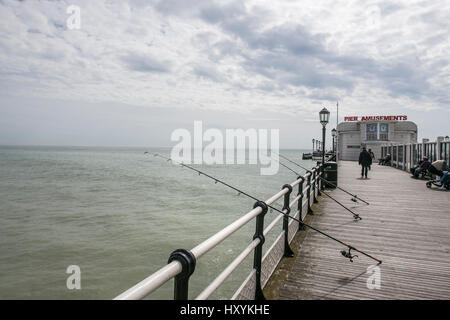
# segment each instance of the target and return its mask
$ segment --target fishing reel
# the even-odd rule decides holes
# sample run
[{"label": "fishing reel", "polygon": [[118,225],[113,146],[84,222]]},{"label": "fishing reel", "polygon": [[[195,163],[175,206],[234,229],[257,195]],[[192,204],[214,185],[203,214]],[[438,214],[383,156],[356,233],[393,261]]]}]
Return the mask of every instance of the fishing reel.
[{"label": "fishing reel", "polygon": [[356,203],[359,201],[354,197],[352,197],[351,200],[352,201]]},{"label": "fishing reel", "polygon": [[362,218],[358,215],[360,214],[354,214],[353,217],[355,221],[362,220]]},{"label": "fishing reel", "polygon": [[352,255],[351,252],[352,248],[350,248],[349,247],[348,252],[346,250],[342,250],[341,253],[342,255],[350,260],[350,262],[353,262],[353,258],[358,257],[358,255]]}]

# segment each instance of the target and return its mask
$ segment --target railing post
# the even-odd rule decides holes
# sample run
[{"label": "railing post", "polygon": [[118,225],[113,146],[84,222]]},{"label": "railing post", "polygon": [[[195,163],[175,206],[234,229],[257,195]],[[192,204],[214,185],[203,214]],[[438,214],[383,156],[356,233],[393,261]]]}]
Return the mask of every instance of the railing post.
[{"label": "railing post", "polygon": [[196,259],[194,255],[189,250],[183,249],[177,249],[171,253],[169,258],[168,263],[170,263],[175,260],[180,262],[182,266],[182,272],[175,277],[174,282],[174,300],[188,300],[188,289],[189,279],[195,269],[196,263]]},{"label": "railing post", "polygon": [[313,189],[313,203],[318,203],[318,200],[316,198],[316,185],[317,181],[316,177],[317,173],[317,168],[315,168],[313,176],[313,182],[314,180],[313,184],[314,188]]},{"label": "railing post", "polygon": [[308,204],[308,214],[312,215],[314,214],[312,209],[311,208],[311,192],[312,188],[311,184],[312,172],[311,172],[308,177],[307,180],[307,184],[308,190],[307,194]]},{"label": "railing post", "polygon": [[319,191],[321,188],[321,190],[325,190],[325,184],[323,180],[321,178],[325,177],[324,176],[325,163],[324,162],[321,166],[320,175],[319,173],[318,183],[320,183],[320,187]]},{"label": "railing post", "polygon": [[[301,181],[299,184],[299,188],[298,195],[300,195],[300,197],[297,204],[298,204],[298,209],[299,215],[298,219],[299,221],[303,221],[302,217],[303,211],[303,197],[304,199],[303,190],[303,185],[305,180],[303,177],[299,177],[297,178],[302,180]],[[301,223],[299,223],[298,230],[304,230],[305,228],[303,224]]]},{"label": "railing post", "polygon": [[288,188],[289,191],[284,195],[284,204],[282,210],[282,211],[286,211],[286,213],[283,217],[283,221],[284,241],[284,257],[292,257],[294,256],[294,252],[292,250],[289,245],[289,237],[288,239],[289,231],[289,219],[288,215],[290,214],[291,210],[289,205],[290,195],[291,194],[293,189],[291,185],[289,184],[285,184],[281,189]]},{"label": "railing post", "polygon": [[256,221],[256,227],[255,234],[253,240],[257,238],[261,240],[257,246],[254,251],[254,262],[253,267],[256,271],[255,296],[255,300],[266,300],[262,291],[261,282],[261,276],[262,254],[262,247],[264,243],[265,239],[263,232],[264,232],[264,217],[268,210],[268,206],[263,201],[259,201],[254,204],[254,208],[258,207],[262,207],[262,212],[257,216]]},{"label": "railing post", "polygon": [[317,191],[317,195],[320,196],[321,196],[321,192],[320,177],[319,179],[321,170],[320,164],[317,168],[316,175]]},{"label": "railing post", "polygon": [[404,144],[404,168],[403,168],[405,171],[408,170],[408,155],[409,157],[408,150],[408,145],[406,144]]}]

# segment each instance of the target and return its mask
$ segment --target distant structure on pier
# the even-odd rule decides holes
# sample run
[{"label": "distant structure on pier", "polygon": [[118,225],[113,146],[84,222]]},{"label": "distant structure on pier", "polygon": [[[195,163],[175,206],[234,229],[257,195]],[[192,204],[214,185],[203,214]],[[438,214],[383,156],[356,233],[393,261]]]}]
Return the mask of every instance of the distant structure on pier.
[{"label": "distant structure on pier", "polygon": [[362,147],[366,147],[374,152],[376,158],[379,158],[381,154],[381,146],[390,143],[406,144],[413,143],[417,143],[417,125],[413,122],[407,120],[407,116],[358,116],[344,117],[344,122],[339,123],[337,129],[339,145],[338,144],[339,160],[357,160]]}]

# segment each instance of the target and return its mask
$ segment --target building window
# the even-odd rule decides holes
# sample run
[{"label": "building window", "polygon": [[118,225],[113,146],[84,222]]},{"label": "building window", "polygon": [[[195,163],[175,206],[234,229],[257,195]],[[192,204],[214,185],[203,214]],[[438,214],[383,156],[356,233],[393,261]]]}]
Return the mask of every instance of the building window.
[{"label": "building window", "polygon": [[376,123],[368,123],[366,127],[366,140],[371,141],[378,140],[377,138],[378,124]]},{"label": "building window", "polygon": [[379,140],[384,141],[388,141],[388,124],[386,123],[380,123],[379,126]]},{"label": "building window", "polygon": [[366,126],[366,140],[369,141],[388,141],[388,124],[386,123],[368,123]]}]

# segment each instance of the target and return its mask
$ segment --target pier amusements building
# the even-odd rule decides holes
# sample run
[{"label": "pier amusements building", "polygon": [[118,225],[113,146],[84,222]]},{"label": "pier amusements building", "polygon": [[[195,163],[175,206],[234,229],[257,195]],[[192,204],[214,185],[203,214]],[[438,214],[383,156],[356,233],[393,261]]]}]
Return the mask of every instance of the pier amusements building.
[{"label": "pier amusements building", "polygon": [[357,161],[362,147],[366,147],[368,149],[372,149],[375,155],[375,159],[379,159],[381,155],[381,145],[385,145],[391,143],[400,143],[402,144],[417,143],[417,126],[414,122],[408,121],[404,114],[399,116],[352,116],[344,117],[344,122],[339,123],[337,129],[339,145],[338,148],[338,155],[340,160],[350,160]]}]

